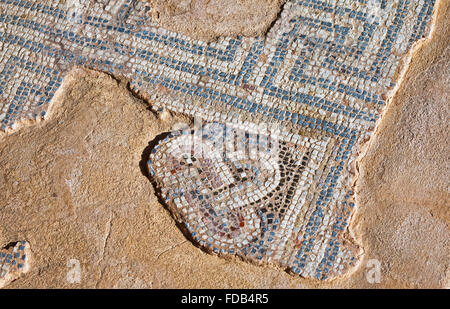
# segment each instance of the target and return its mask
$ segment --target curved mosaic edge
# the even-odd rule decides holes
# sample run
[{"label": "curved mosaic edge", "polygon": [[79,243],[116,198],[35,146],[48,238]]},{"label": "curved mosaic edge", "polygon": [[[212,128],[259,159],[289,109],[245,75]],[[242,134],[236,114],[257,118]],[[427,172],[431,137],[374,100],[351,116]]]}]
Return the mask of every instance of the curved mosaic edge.
[{"label": "curved mosaic edge", "polygon": [[[159,194],[177,221],[183,224],[196,243],[209,252],[221,255],[236,255],[246,260],[262,264],[271,263],[287,268],[294,273],[323,280],[341,276],[357,263],[361,250],[346,239],[346,223],[351,215],[354,205],[352,192],[348,190],[344,196],[332,195],[322,189],[320,183],[333,182],[338,186],[349,187],[331,174],[334,168],[330,169],[320,161],[326,152],[336,146],[336,142],[328,138],[316,139],[282,132],[278,135],[268,131],[265,135],[260,131],[234,124],[207,123],[198,129],[172,132],[157,144],[151,152],[148,162],[149,174],[156,184]],[[322,171],[320,179],[314,179],[317,170]],[[325,200],[329,207],[323,207]]]}]

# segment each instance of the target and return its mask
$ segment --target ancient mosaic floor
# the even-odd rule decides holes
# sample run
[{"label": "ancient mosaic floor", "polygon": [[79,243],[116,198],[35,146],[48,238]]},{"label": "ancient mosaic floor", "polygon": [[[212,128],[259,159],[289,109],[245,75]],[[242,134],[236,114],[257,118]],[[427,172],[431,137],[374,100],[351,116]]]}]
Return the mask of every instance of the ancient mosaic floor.
[{"label": "ancient mosaic floor", "polygon": [[[370,138],[402,76],[407,54],[418,40],[428,36],[435,1],[377,0],[287,1],[278,19],[264,37],[221,37],[217,42],[206,43],[157,27],[148,18],[152,8],[145,2],[133,0],[115,1],[50,1],[0,0],[0,109],[1,129],[8,134],[31,120],[42,120],[51,115],[52,99],[69,71],[77,65],[128,78],[132,92],[149,100],[155,112],[167,111],[190,116],[195,120],[192,127],[168,133],[154,148],[148,160],[148,170],[160,196],[177,220],[184,225],[188,237],[207,251],[221,255],[235,255],[254,263],[273,263],[301,276],[324,280],[341,276],[356,266],[362,251],[346,230],[355,211],[353,185],[356,175],[355,163],[364,143]],[[0,278],[17,273],[21,263],[0,273]],[[15,263],[9,257],[3,263]]]}]

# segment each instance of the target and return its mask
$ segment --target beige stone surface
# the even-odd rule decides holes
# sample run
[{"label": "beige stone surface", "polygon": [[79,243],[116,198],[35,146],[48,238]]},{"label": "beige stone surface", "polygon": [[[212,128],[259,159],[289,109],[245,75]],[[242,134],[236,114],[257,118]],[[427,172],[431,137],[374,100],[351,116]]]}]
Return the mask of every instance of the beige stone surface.
[{"label": "beige stone surface", "polygon": [[248,36],[256,36],[263,35],[270,27],[276,19],[285,0],[149,0],[152,7],[151,16],[153,21],[162,27],[178,33],[186,35],[192,38],[208,41],[214,40],[221,36],[229,36],[234,37],[239,35]]},{"label": "beige stone surface", "polygon": [[[449,180],[449,101],[450,57],[449,36],[449,1],[440,1],[437,21],[430,40],[421,43],[414,51],[408,71],[358,166],[359,174],[356,185],[357,207],[350,230],[365,251],[359,267],[345,277],[327,282],[303,279],[272,266],[257,266],[235,259],[225,259],[205,253],[186,239],[168,212],[158,201],[144,168],[150,142],[177,122],[187,120],[167,113],[159,117],[151,112],[146,103],[132,96],[123,81],[118,81],[105,74],[76,68],[66,79],[55,97],[49,120],[27,126],[0,139],[0,248],[14,241],[25,240],[30,244],[33,258],[29,272],[9,284],[6,288],[48,287],[97,288],[299,288],[312,287],[329,288],[444,287],[449,285],[450,244]],[[382,265],[381,282],[373,285],[367,281],[367,262],[372,259],[378,259]],[[80,262],[81,283],[70,283],[67,278],[72,258]]]},{"label": "beige stone surface", "polygon": [[[450,141],[449,121],[450,117],[450,64],[449,25],[444,23],[436,26],[433,41],[422,46],[415,55],[396,98],[392,102],[371,143],[367,154],[361,161],[360,176],[357,188],[359,209],[356,215],[355,234],[361,236],[362,244],[369,256],[381,260],[386,279],[394,284],[409,287],[442,287],[447,284],[450,264],[450,198],[449,189],[450,169],[449,165]],[[448,2],[446,7],[442,6],[440,18],[449,15]]]}]

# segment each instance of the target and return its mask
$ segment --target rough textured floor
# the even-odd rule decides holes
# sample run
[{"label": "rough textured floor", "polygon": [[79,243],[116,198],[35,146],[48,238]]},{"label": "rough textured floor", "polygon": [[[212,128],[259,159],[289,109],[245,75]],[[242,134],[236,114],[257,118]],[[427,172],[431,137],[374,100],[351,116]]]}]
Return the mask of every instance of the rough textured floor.
[{"label": "rough textured floor", "polygon": [[221,36],[234,36],[243,35],[248,37],[263,35],[275,21],[279,13],[281,6],[286,0],[247,0],[243,1],[229,0],[149,0],[152,7],[151,16],[160,26],[178,33],[181,33],[190,37],[202,40],[210,41],[215,40]]}]

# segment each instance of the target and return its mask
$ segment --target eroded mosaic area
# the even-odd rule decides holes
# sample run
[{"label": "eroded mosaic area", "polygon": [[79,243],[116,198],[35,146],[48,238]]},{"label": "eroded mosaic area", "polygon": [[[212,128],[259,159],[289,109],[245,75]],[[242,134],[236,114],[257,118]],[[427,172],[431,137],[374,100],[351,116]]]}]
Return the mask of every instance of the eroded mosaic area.
[{"label": "eroded mosaic area", "polygon": [[18,278],[29,270],[30,250],[29,242],[21,241],[10,245],[0,250],[0,288],[4,286]]},{"label": "eroded mosaic area", "polygon": [[[184,223],[201,245],[213,252],[238,255],[253,261],[276,262],[303,276],[325,279],[340,275],[357,261],[358,249],[345,237],[354,206],[352,187],[352,168],[358,149],[357,145],[369,138],[397,83],[400,61],[417,40],[427,35],[435,1],[335,0],[331,1],[293,0],[286,3],[279,19],[264,37],[248,38],[221,38],[215,43],[200,42],[155,26],[149,19],[151,9],[146,2],[133,0],[119,1],[45,1],[0,0],[0,42],[2,49],[0,64],[0,119],[2,130],[14,129],[21,121],[45,117],[51,106],[51,100],[67,72],[74,66],[84,66],[129,78],[132,90],[150,99],[155,110],[165,109],[204,119],[206,131],[225,125],[246,132],[264,123],[279,127],[277,155],[262,161],[232,157],[209,159],[194,153],[190,164],[171,152],[188,154],[182,145],[193,132],[172,136],[161,143],[151,159],[155,180],[175,216]],[[247,196],[253,187],[256,195]],[[197,169],[196,175],[186,172]],[[208,182],[214,176],[214,182]]]},{"label": "eroded mosaic area", "polygon": [[[316,257],[326,254],[327,259],[321,266],[325,276],[341,275],[347,267],[352,265],[359,248],[350,246],[342,247],[340,242],[336,240],[337,232],[344,227],[353,206],[350,192],[339,200],[332,198],[332,202],[339,202],[339,210],[329,207],[320,207],[321,202],[312,202],[315,183],[335,182],[336,176],[326,175],[320,179],[316,176],[318,167],[325,163],[324,156],[337,142],[326,137],[313,138],[290,134],[286,131],[274,132],[262,129],[249,131],[243,129],[241,125],[226,125],[210,122],[197,130],[173,131],[155,147],[148,162],[150,174],[161,188],[161,194],[179,221],[185,223],[187,229],[195,240],[207,250],[219,254],[237,255],[256,262],[277,263],[293,269],[300,269],[303,275],[314,276],[317,272]],[[328,199],[328,192],[319,192],[324,195],[318,200]],[[335,224],[331,230],[329,224]],[[315,243],[314,238],[321,240]]]}]

